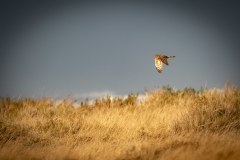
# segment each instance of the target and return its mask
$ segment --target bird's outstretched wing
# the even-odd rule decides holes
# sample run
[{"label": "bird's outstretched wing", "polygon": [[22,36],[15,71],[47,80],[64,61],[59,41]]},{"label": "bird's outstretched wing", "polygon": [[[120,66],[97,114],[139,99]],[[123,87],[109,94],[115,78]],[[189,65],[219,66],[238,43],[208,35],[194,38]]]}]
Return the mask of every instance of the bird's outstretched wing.
[{"label": "bird's outstretched wing", "polygon": [[160,58],[160,59],[164,64],[168,65],[168,63],[167,58],[169,57],[162,55],[158,57]]},{"label": "bird's outstretched wing", "polygon": [[163,64],[161,60],[159,59],[155,59],[155,65],[156,69],[160,74],[162,71],[162,66]]}]

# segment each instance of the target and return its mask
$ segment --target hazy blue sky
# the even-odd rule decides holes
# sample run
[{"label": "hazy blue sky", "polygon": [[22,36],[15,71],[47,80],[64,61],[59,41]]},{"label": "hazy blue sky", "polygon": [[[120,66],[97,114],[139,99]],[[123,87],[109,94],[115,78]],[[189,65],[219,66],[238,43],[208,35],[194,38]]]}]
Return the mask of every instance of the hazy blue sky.
[{"label": "hazy blue sky", "polygon": [[[36,97],[43,96],[59,98],[69,95],[74,98],[79,99],[87,97],[94,98],[101,95],[112,94],[117,95],[126,94],[132,91],[142,93],[145,87],[151,90],[158,86],[169,85],[177,89],[181,89],[185,87],[193,87],[198,89],[202,86],[222,88],[227,80],[238,87],[240,86],[240,52],[240,16],[239,3],[231,1],[223,2],[219,1],[203,2],[186,2],[137,1],[80,1],[76,3],[63,2],[53,3],[46,1],[28,3],[21,1],[16,3],[10,2],[1,2],[0,7],[1,18],[0,35],[1,71],[0,96],[21,97]],[[161,75],[156,71],[153,60],[156,53],[177,56],[169,61],[169,66],[164,65]]]}]

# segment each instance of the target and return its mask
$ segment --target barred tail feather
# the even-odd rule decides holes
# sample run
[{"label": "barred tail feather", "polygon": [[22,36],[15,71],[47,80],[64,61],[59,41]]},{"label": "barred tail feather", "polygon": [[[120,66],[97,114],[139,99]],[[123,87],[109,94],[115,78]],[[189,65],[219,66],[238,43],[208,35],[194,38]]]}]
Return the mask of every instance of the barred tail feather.
[{"label": "barred tail feather", "polygon": [[177,56],[175,56],[167,56],[167,58],[173,58]]}]

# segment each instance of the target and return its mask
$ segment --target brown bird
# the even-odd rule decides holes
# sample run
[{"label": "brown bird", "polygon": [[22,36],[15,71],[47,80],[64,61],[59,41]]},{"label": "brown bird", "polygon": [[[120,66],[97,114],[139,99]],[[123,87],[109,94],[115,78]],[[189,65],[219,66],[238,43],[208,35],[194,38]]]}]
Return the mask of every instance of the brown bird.
[{"label": "brown bird", "polygon": [[168,65],[168,63],[167,59],[169,58],[173,58],[176,56],[166,56],[162,54],[156,54],[155,56],[154,63],[155,61],[155,66],[158,72],[161,73],[162,71],[162,67],[163,63],[167,65]]}]

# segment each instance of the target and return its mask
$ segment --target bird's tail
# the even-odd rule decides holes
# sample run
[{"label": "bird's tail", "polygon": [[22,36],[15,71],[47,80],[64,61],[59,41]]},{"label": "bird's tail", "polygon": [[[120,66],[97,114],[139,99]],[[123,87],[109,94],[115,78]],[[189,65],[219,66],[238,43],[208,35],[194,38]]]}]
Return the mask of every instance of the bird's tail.
[{"label": "bird's tail", "polygon": [[174,58],[176,56],[167,56],[167,58]]}]

